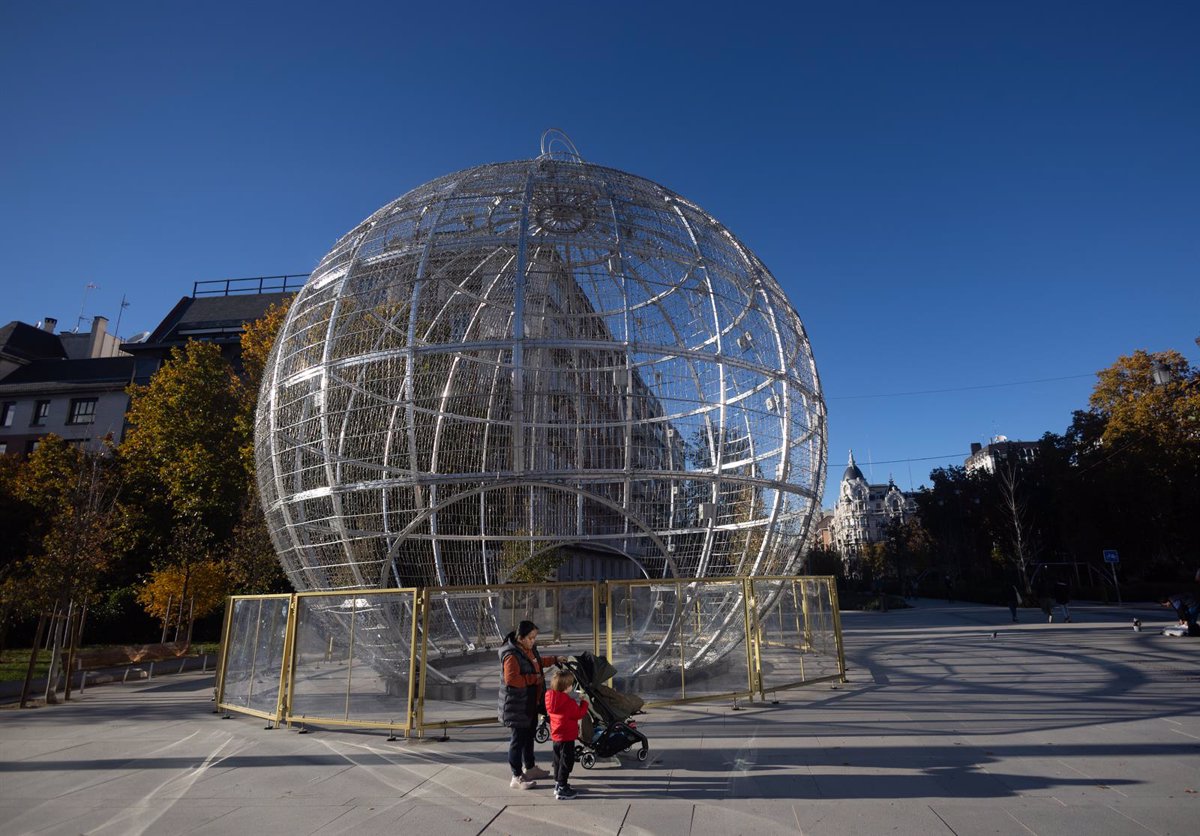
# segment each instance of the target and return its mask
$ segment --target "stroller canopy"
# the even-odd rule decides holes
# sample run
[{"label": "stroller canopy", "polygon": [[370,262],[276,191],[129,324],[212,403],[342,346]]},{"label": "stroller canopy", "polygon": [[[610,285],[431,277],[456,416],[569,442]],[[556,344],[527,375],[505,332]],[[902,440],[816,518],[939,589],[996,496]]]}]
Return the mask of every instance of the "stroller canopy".
[{"label": "stroller canopy", "polygon": [[574,658],[574,667],[578,683],[591,698],[595,707],[608,722],[622,721],[640,710],[644,704],[644,700],[635,694],[625,694],[603,684],[607,680],[613,677],[617,672],[614,666],[603,656],[598,656],[589,652],[585,652]]}]

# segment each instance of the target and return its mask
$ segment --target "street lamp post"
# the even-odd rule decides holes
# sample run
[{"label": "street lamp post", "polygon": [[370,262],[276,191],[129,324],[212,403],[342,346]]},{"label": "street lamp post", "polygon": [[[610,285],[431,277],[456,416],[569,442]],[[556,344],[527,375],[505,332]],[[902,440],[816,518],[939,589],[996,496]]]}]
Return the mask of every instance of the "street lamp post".
[{"label": "street lamp post", "polygon": [[1172,374],[1170,369],[1159,360],[1155,360],[1152,366],[1152,376],[1154,383],[1158,386],[1167,386],[1172,380]]}]

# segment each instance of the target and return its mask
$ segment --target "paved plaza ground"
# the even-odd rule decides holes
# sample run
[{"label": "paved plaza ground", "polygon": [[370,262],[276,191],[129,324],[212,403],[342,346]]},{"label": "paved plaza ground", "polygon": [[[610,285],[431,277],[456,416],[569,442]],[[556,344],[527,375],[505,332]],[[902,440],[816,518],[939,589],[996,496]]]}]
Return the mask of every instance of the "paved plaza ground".
[{"label": "paved plaza ground", "polygon": [[[1166,611],[1151,607],[1078,606],[1071,624],[1048,624],[1032,609],[1013,625],[1006,609],[920,600],[912,610],[843,614],[850,683],[783,692],[779,704],[755,703],[735,712],[727,702],[654,710],[639,719],[653,746],[651,760],[576,771],[580,800],[555,803],[549,783],[527,793],[509,789],[505,733],[497,726],[453,731],[449,741],[388,741],[379,732],[267,730],[254,718],[221,719],[212,713],[212,675],[195,673],[94,688],[65,706],[0,710],[0,833],[375,834],[771,834],[1189,834],[1200,833],[1200,640],[1161,637]],[[540,765],[549,766],[549,745],[539,746]],[[1148,624],[1145,632],[1132,632],[1134,615]]]}]

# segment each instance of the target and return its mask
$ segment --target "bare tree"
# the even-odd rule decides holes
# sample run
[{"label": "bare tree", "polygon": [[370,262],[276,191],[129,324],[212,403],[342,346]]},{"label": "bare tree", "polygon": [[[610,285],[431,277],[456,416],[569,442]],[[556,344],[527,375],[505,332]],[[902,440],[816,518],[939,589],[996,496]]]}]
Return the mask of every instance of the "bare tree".
[{"label": "bare tree", "polygon": [[1038,539],[1032,523],[1028,499],[1022,487],[1018,462],[1009,460],[997,465],[995,482],[999,492],[1000,503],[1003,511],[1003,527],[1007,529],[1008,548],[1001,547],[996,550],[997,558],[1013,566],[1017,570],[1023,593],[1031,595],[1029,568],[1038,552]]}]

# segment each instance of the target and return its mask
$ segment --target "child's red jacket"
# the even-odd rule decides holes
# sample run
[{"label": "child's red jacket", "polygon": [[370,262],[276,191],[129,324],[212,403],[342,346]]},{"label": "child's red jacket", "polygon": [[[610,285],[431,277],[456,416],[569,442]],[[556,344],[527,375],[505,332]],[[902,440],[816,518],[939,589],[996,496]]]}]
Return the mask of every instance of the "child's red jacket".
[{"label": "child's red jacket", "polygon": [[545,701],[546,709],[550,722],[550,734],[553,741],[560,742],[573,741],[578,738],[578,721],[587,715],[588,704],[585,699],[578,705],[567,693],[549,689],[546,693]]}]

